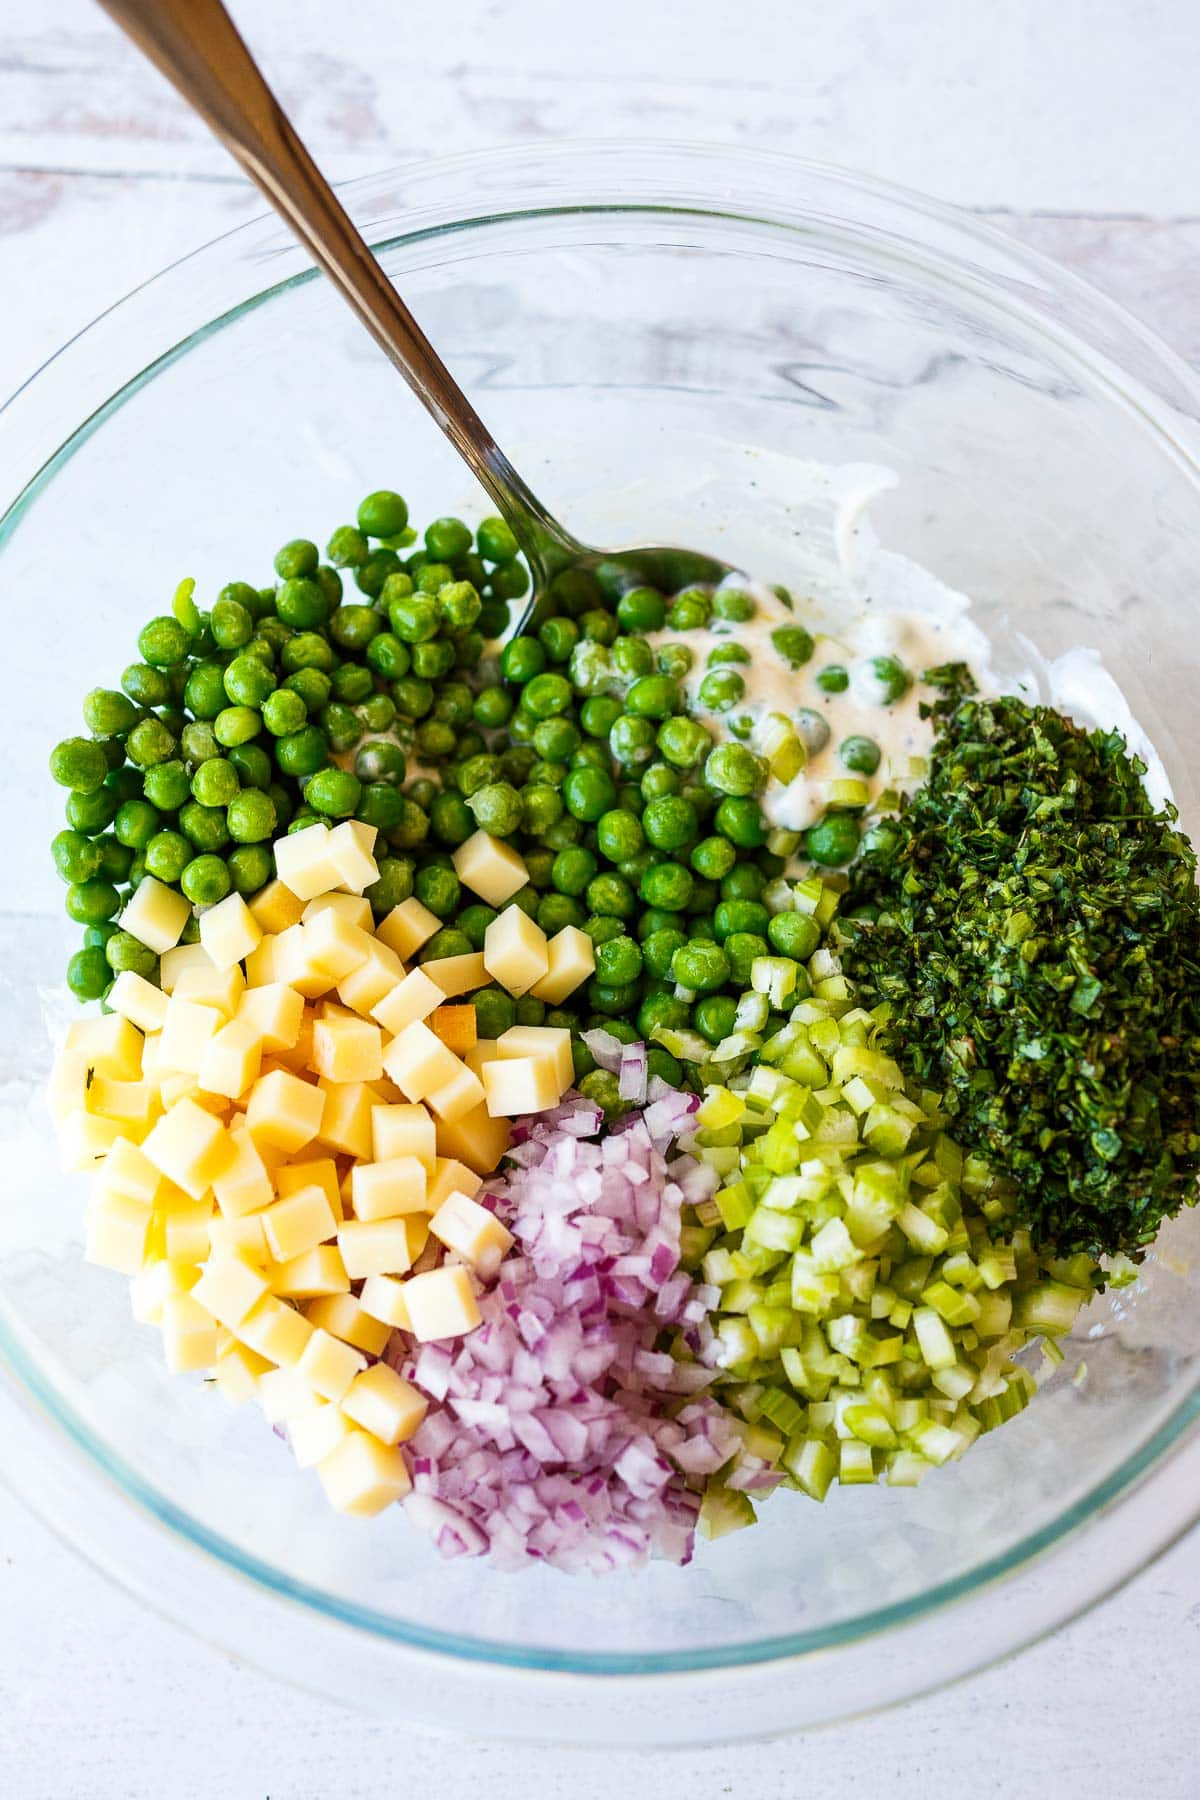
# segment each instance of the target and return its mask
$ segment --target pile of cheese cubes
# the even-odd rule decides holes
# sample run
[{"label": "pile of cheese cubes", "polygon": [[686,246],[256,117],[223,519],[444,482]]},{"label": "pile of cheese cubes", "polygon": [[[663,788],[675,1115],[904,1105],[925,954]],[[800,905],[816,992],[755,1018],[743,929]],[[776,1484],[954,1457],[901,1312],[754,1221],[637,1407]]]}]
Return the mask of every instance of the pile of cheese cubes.
[{"label": "pile of cheese cubes", "polygon": [[498,911],[481,952],[405,967],[442,923],[413,897],[375,927],[364,889],[377,879],[373,828],[350,822],[301,830],[274,845],[278,878],[248,902],[235,893],[199,916],[200,943],[179,945],[191,909],[181,896],[149,877],[137,889],[120,923],[160,955],[160,986],[123,971],[109,993],[110,1012],[74,1023],[56,1063],[49,1094],[66,1168],[95,1170],[87,1217],[88,1259],[131,1276],[134,1317],[160,1326],[171,1370],[209,1370],[230,1401],[257,1398],[272,1423],[283,1424],[300,1465],[315,1466],[332,1505],[349,1513],[374,1514],[410,1489],[401,1448],[425,1413],[425,1398],[381,1357],[396,1328],[423,1342],[470,1332],[479,1321],[475,1282],[492,1274],[511,1238],[475,1196],[508,1147],[508,1118],[555,1107],[573,1077],[568,1031],[517,1025],[494,1042],[476,1039],[474,1008],[461,997],[491,982],[558,1003],[593,970],[591,939],[572,927],[549,940],[512,899],[528,878],[523,862],[506,844],[479,831],[454,856],[461,881]]}]

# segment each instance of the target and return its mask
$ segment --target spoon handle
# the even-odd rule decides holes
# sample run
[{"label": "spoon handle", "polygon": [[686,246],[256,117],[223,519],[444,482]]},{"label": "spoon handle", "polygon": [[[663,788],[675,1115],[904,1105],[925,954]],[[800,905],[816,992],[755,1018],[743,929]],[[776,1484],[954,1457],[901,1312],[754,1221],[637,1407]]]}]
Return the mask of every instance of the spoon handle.
[{"label": "spoon handle", "polygon": [[540,574],[552,573],[576,548],[517,473],[403,302],[306,149],[262,75],[221,0],[100,0],[100,4],[200,115],[313,256],[495,501]]}]

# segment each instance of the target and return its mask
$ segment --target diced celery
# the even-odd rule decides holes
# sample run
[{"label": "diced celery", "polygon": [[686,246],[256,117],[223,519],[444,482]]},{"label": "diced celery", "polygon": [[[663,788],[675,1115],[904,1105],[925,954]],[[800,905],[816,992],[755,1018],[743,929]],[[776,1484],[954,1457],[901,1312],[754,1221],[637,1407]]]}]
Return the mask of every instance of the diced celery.
[{"label": "diced celery", "polygon": [[[800,842],[800,833],[781,828],[776,828],[767,833],[766,846],[771,854],[789,860],[798,850]],[[791,908],[790,887],[786,907]],[[770,899],[765,902],[770,905]]]},{"label": "diced celery", "polygon": [[765,1205],[759,1205],[745,1227],[744,1240],[761,1247],[789,1253],[799,1249],[805,1234],[805,1221],[793,1214],[778,1212]]},{"label": "diced celery", "polygon": [[714,1229],[697,1225],[685,1225],[680,1227],[680,1251],[682,1264],[694,1270],[701,1262],[713,1241],[716,1234]]},{"label": "diced celery", "polygon": [[976,1378],[974,1369],[957,1361],[953,1366],[935,1369],[932,1375],[933,1385],[949,1399],[957,1402],[965,1399],[974,1387]]},{"label": "diced celery", "polygon": [[737,1123],[746,1111],[745,1102],[741,1097],[730,1092],[728,1088],[716,1084],[705,1088],[705,1095],[694,1117],[694,1124],[706,1131],[724,1129]]},{"label": "diced celery", "polygon": [[914,1248],[932,1255],[940,1254],[946,1247],[949,1234],[920,1208],[910,1202],[905,1204],[896,1216],[896,1224]]},{"label": "diced celery", "polygon": [[723,1287],[735,1279],[732,1255],[728,1248],[717,1247],[712,1249],[705,1255],[702,1265],[703,1279],[706,1284]]},{"label": "diced celery", "polygon": [[901,1449],[894,1452],[887,1458],[887,1482],[890,1487],[914,1487],[918,1485],[931,1466],[927,1460],[915,1451]]},{"label": "diced celery", "polygon": [[980,1303],[972,1294],[952,1287],[944,1280],[938,1280],[924,1289],[921,1298],[925,1306],[933,1308],[947,1324],[956,1327],[970,1324],[979,1316]]},{"label": "diced celery", "polygon": [[819,1273],[828,1273],[846,1268],[861,1258],[863,1253],[852,1239],[843,1220],[839,1218],[831,1218],[813,1236],[810,1248],[814,1264]]},{"label": "diced celery", "polygon": [[944,1321],[932,1308],[923,1306],[914,1309],[912,1325],[922,1358],[931,1370],[953,1367],[957,1360],[955,1348]]},{"label": "diced celery", "polygon": [[838,1468],[838,1457],[832,1448],[818,1438],[808,1436],[790,1440],[784,1452],[783,1463],[801,1490],[817,1501],[824,1501]]},{"label": "diced celery", "polygon": [[860,1485],[876,1482],[876,1473],[871,1445],[847,1438],[839,1444],[838,1480],[841,1485]]},{"label": "diced celery", "polygon": [[770,1009],[770,1003],[766,995],[751,990],[742,995],[735,1010],[734,1025],[735,1031],[746,1031],[761,1032],[767,1023]]},{"label": "diced celery", "polygon": [[744,1183],[736,1182],[719,1190],[715,1198],[724,1227],[728,1231],[739,1229],[748,1222],[754,1210],[753,1203]]},{"label": "diced celery", "polygon": [[791,1265],[792,1305],[799,1312],[818,1315],[825,1313],[838,1296],[839,1284],[836,1274],[825,1273],[817,1269],[813,1256],[804,1252],[798,1252],[793,1256]]},{"label": "diced celery", "polygon": [[913,1447],[927,1461],[940,1467],[958,1451],[961,1440],[957,1432],[949,1427],[929,1419],[918,1422],[907,1434]]},{"label": "diced celery", "polygon": [[982,1285],[982,1278],[975,1263],[965,1251],[944,1258],[941,1270],[942,1279],[953,1286],[962,1288],[973,1294],[977,1294]]},{"label": "diced celery", "polygon": [[1037,1282],[1016,1296],[1013,1312],[1014,1325],[1030,1333],[1041,1333],[1051,1336],[1063,1335],[1071,1330],[1080,1309],[1091,1297],[1091,1292],[1053,1280]]},{"label": "diced celery", "polygon": [[782,1010],[796,987],[797,966],[793,959],[780,956],[763,956],[754,958],[751,964],[751,984],[755,992],[766,996],[771,1006],[777,1010]]},{"label": "diced celery", "polygon": [[761,1301],[750,1306],[747,1316],[761,1355],[775,1354],[782,1348],[794,1323],[793,1312],[790,1307],[770,1307]]},{"label": "diced celery", "polygon": [[723,1317],[718,1322],[716,1330],[720,1346],[720,1365],[728,1368],[754,1363],[758,1358],[758,1341],[747,1319],[735,1317]]},{"label": "diced celery", "polygon": [[875,1448],[890,1449],[896,1447],[897,1441],[895,1432],[885,1413],[875,1405],[865,1402],[846,1407],[842,1416],[855,1438]]},{"label": "diced celery", "polygon": [[789,1438],[797,1431],[804,1422],[805,1410],[796,1400],[793,1395],[780,1388],[768,1387],[763,1390],[760,1403],[761,1414]]},{"label": "diced celery", "polygon": [[700,1534],[711,1541],[756,1523],[757,1516],[749,1496],[742,1491],[730,1489],[711,1482],[707,1487],[701,1503],[697,1524]]},{"label": "diced celery", "polygon": [[722,1214],[714,1197],[697,1202],[694,1209],[698,1220],[703,1226],[716,1225],[722,1223]]},{"label": "diced celery", "polygon": [[976,1297],[979,1307],[979,1312],[975,1321],[975,1329],[981,1339],[985,1340],[1002,1336],[1010,1329],[1012,1313],[1012,1297],[1007,1293],[985,1291]]},{"label": "diced celery", "polygon": [[[781,1458],[785,1445],[785,1439],[781,1432],[770,1425],[755,1422],[750,1424],[743,1437],[743,1450],[745,1454],[769,1463],[775,1463]],[[768,1417],[765,1401],[768,1390],[764,1389],[759,1402],[760,1418]]]},{"label": "diced celery", "polygon": [[978,1259],[978,1269],[984,1285],[992,1291],[1016,1280],[1016,1257],[1011,1247],[992,1245]]}]

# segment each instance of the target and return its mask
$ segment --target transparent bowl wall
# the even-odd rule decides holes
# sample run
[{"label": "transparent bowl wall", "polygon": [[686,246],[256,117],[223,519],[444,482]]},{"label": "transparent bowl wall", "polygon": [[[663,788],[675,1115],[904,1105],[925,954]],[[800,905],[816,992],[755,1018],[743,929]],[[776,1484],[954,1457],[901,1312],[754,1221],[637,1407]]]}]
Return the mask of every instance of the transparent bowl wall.
[{"label": "transparent bowl wall", "polygon": [[[45,850],[62,808],[44,773],[48,746],[77,725],[80,696],[133,659],[135,629],[190,574],[206,599],[228,578],[269,579],[272,548],[299,532],[324,537],[371,486],[396,485],[417,517],[484,510],[483,497],[378,353],[276,224],[251,224],[178,265],[97,322],[33,380],[0,419],[0,577],[8,601],[6,745],[9,878],[0,930],[3,1204],[0,1214],[0,1340],[8,1471],[65,1534],[139,1592],[246,1655],[325,1688],[329,1657],[349,1698],[496,1731],[643,1739],[775,1729],[881,1703],[953,1675],[1059,1621],[1151,1555],[1192,1514],[1178,1453],[1196,1413],[1200,1314],[1185,1271],[1200,1234],[1193,1216],[1171,1227],[1134,1291],[1094,1304],[1071,1341],[1064,1370],[1026,1414],[915,1491],[836,1490],[824,1508],[787,1494],[766,1505],[758,1529],[700,1549],[695,1566],[596,1582],[440,1561],[398,1511],[370,1525],[337,1518],[259,1418],[163,1371],[155,1332],[130,1322],[124,1282],[81,1261],[82,1178],[58,1174],[37,1089],[49,1063],[45,1021],[67,1016],[60,975],[75,937]],[[1164,758],[1186,825],[1200,825],[1196,680],[1197,392],[1181,365],[1103,300],[1002,239],[932,205],[785,159],[610,145],[457,161],[356,184],[348,199],[391,274],[494,430],[550,506],[595,541],[677,538],[788,581],[807,522],[788,506],[787,459],[883,462],[903,479],[873,510],[880,536],[971,595],[1003,667],[1024,665],[1023,633],[1050,656],[1079,643],[1099,649]]]}]

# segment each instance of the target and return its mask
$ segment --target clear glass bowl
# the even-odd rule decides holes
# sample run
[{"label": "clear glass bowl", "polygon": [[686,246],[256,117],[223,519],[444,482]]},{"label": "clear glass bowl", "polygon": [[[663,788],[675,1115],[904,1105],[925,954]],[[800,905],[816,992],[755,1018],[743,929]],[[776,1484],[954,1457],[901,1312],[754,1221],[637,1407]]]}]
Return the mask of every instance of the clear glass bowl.
[{"label": "clear glass bowl", "polygon": [[[298,533],[327,534],[369,487],[399,486],[418,516],[484,506],[450,449],[278,224],[250,224],[178,264],[97,321],[40,372],[0,416],[0,579],[9,598],[5,745],[12,886],[1,917],[0,1412],[7,1474],[64,1536],[142,1597],[247,1658],[324,1692],[444,1727],[545,1738],[663,1743],[780,1730],[878,1706],[962,1674],[1051,1628],[1122,1581],[1188,1525],[1200,1507],[1200,1313],[1186,1268],[1200,1238],[1196,1214],[1171,1226],[1135,1289],[1092,1306],[1037,1405],[916,1491],[836,1490],[824,1508],[789,1494],[771,1500],[757,1529],[700,1549],[695,1566],[593,1582],[441,1562],[398,1511],[371,1525],[337,1518],[262,1421],[163,1371],[155,1333],[130,1321],[124,1283],[81,1261],[82,1180],[58,1174],[38,1088],[49,1064],[44,1015],[62,1011],[61,970],[75,940],[46,851],[61,809],[44,771],[50,744],[76,727],[81,694],[133,658],[135,628],[190,573],[206,597],[228,578],[267,579],[273,546]],[[875,508],[880,536],[966,592],[1002,654],[1025,632],[1050,656],[1079,643],[1097,647],[1161,752],[1192,835],[1200,824],[1196,561],[1200,532],[1198,384],[1151,336],[1082,284],[973,221],[911,196],[790,159],[608,143],[459,159],[354,184],[347,200],[392,275],[508,450],[551,506],[585,537],[695,543],[786,582],[803,520],[777,504],[786,458],[885,462],[903,479]]]}]

